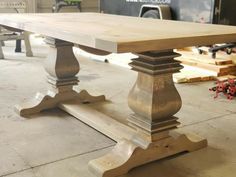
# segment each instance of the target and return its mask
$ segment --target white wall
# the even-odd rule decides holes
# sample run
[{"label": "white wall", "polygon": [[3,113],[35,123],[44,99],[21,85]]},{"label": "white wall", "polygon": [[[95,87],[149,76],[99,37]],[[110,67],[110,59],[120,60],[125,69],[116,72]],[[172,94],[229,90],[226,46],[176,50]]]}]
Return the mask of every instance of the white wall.
[{"label": "white wall", "polygon": [[[51,12],[52,6],[53,5],[55,1],[53,0],[23,0],[26,1],[28,4],[28,9],[25,11],[30,12],[37,12],[41,13],[46,12]],[[82,5],[82,10],[85,12],[98,12],[99,2],[99,0],[83,0]],[[61,10],[61,12],[78,12],[78,9],[75,7],[66,7]],[[1,9],[0,7],[0,13],[14,13],[15,11],[16,10],[10,9]],[[0,0],[1,1],[15,1],[13,0]],[[18,1],[20,0],[15,0]]]},{"label": "white wall", "polygon": [[5,8],[5,5],[3,4],[7,3],[11,4],[12,3],[18,2],[22,2],[22,1],[27,3],[27,1],[31,2],[35,0],[15,0],[17,1],[11,0],[0,0],[1,5],[0,6],[0,13],[15,13],[18,11],[20,12],[24,12],[28,10],[29,9],[17,9],[17,11],[15,9],[9,8]]},{"label": "white wall", "polygon": [[[82,5],[82,10],[88,12],[98,12],[98,1],[100,0],[83,0]],[[37,0],[37,4],[38,8],[37,7],[38,12],[51,12],[51,10],[52,6],[55,1],[53,0]],[[69,7],[71,8],[64,8],[60,11],[63,12],[71,12],[75,11],[76,12],[78,11],[77,8]]]}]

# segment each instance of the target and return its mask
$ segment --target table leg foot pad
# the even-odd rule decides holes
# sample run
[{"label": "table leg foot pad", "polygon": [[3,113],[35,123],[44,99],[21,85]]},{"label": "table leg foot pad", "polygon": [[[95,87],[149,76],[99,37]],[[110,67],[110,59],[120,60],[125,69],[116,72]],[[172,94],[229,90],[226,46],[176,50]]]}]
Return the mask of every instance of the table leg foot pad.
[{"label": "table leg foot pad", "polygon": [[50,91],[49,90],[47,94],[37,93],[35,97],[31,100],[15,107],[16,112],[21,116],[22,116],[26,117],[33,114],[38,113],[44,110],[51,109],[56,107],[61,103],[68,101],[75,100],[77,100],[82,103],[92,103],[100,101],[105,101],[105,97],[104,95],[100,96],[92,96],[85,90],[83,90],[79,93],[73,90],[69,90],[71,91],[58,92]]},{"label": "table leg foot pad", "polygon": [[117,143],[117,144],[111,152],[100,158],[90,161],[89,166],[90,171],[99,177],[114,177],[126,174],[135,167],[157,160],[177,154],[183,152],[189,152],[197,150],[203,148],[207,146],[207,140],[201,138],[197,136],[189,135],[179,134],[176,136],[171,136],[167,138],[159,140],[156,142],[150,143],[146,148],[138,146],[137,142],[134,142],[126,140]]}]

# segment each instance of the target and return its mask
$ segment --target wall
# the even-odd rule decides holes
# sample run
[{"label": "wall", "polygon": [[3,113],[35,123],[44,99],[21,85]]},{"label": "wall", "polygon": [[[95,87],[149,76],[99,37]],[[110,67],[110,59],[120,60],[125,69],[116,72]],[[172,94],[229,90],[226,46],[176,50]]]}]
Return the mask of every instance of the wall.
[{"label": "wall", "polygon": [[[1,5],[0,6],[0,13],[16,13],[17,11],[20,12],[34,12],[35,10],[35,3],[34,5],[35,0],[0,0]],[[16,9],[18,10],[11,8],[13,7],[6,8],[4,4],[7,3],[5,4],[9,3],[9,4],[13,3],[22,2],[22,1],[26,3],[27,5],[28,3],[27,9]],[[1,6],[2,5],[4,6]]]},{"label": "wall", "polygon": [[36,1],[38,0],[25,0],[27,3],[28,4],[26,12],[33,13],[33,12],[37,12],[37,2]]},{"label": "wall", "polygon": [[[51,12],[52,6],[54,4],[55,0],[23,0],[26,1],[28,3],[28,7],[26,11],[27,12],[40,12],[38,13],[47,12]],[[82,10],[85,12],[98,12],[99,6],[99,0],[83,0],[82,5]],[[61,12],[78,12],[78,9],[75,7],[66,7],[61,10]],[[15,10],[13,9],[1,9],[0,7],[0,13],[15,13]],[[14,0],[0,0],[1,1],[13,1],[14,3]],[[22,12],[22,10],[18,10],[21,12]],[[15,1],[19,1],[21,0],[17,0]]]},{"label": "wall", "polygon": [[[100,0],[83,0],[82,5],[82,10],[88,12],[98,12],[98,1]],[[51,12],[51,10],[52,6],[55,1],[53,0],[37,0],[37,7],[38,5],[37,11],[40,12]],[[69,7],[68,8],[64,8],[60,11],[63,12],[76,12],[78,11],[77,8]]]}]

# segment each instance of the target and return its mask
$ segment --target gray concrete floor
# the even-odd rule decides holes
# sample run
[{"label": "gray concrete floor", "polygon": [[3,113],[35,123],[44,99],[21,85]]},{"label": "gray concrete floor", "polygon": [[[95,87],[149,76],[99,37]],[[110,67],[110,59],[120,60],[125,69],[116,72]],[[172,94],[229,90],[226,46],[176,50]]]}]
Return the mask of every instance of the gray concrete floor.
[{"label": "gray concrete floor", "polygon": [[[69,115],[57,109],[41,113],[30,119],[25,119],[17,115],[14,111],[14,106],[34,96],[37,91],[47,91],[46,74],[42,66],[44,60],[47,52],[47,47],[41,44],[40,40],[33,40],[33,50],[35,57],[31,58],[27,58],[22,54],[17,54],[13,53],[13,43],[8,43],[4,50],[7,59],[0,61],[0,155],[0,177],[94,177],[87,169],[87,164],[89,160],[99,157],[111,150],[115,142],[81,122]],[[213,85],[212,81],[207,83],[201,83],[176,85],[183,99],[183,107],[177,115],[182,123],[180,127],[181,131],[186,132],[192,132],[208,139],[209,143],[208,147],[199,151],[157,161],[132,170],[129,174],[122,177],[235,177],[236,171],[236,100],[230,101],[222,97],[214,101],[213,96],[207,89]],[[93,94],[105,94],[116,106],[112,104],[106,106],[106,114],[118,117],[128,116],[131,112],[127,106],[126,99],[129,90],[134,82],[136,77],[136,73],[125,68],[105,63],[80,58],[81,67],[81,71],[79,75],[80,83],[76,89],[85,88]],[[98,109],[104,109],[102,106]]]}]

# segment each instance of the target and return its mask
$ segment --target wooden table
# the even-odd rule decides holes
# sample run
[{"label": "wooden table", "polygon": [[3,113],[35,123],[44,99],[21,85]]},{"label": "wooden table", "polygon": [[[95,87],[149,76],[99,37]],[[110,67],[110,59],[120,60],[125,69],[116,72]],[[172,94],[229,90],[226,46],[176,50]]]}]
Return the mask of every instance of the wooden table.
[{"label": "wooden table", "polygon": [[[177,126],[179,125],[178,118],[174,116],[180,109],[182,104],[180,95],[176,89],[172,79],[172,74],[178,72],[182,67],[179,62],[173,59],[180,55],[173,52],[173,49],[178,48],[197,45],[202,45],[236,41],[236,27],[169,21],[164,21],[148,19],[91,13],[74,13],[70,14],[25,14],[11,15],[9,14],[0,16],[0,24],[19,29],[42,34],[47,36],[46,41],[50,48],[49,54],[45,64],[45,68],[48,74],[48,81],[51,85],[51,89],[45,94],[39,93],[32,101],[16,107],[19,114],[25,116],[36,113],[50,108],[59,107],[82,121],[115,140],[118,143],[110,153],[98,159],[92,160],[89,164],[89,169],[98,176],[111,177],[124,174],[134,167],[159,159],[185,151],[194,151],[207,146],[206,140],[196,136],[176,133]],[[128,105],[134,114],[122,121],[118,121],[114,118],[109,117],[93,109],[91,105],[105,101],[105,96],[91,96],[88,92],[84,90],[79,93],[73,90],[73,86],[78,85],[78,79],[76,76],[80,69],[79,64],[73,53],[72,48],[74,44],[78,45],[83,49],[90,52],[101,55],[113,52],[119,53],[124,52],[132,52],[140,56],[132,60],[130,65],[134,71],[138,72],[137,80],[130,92],[128,98]]]}]

